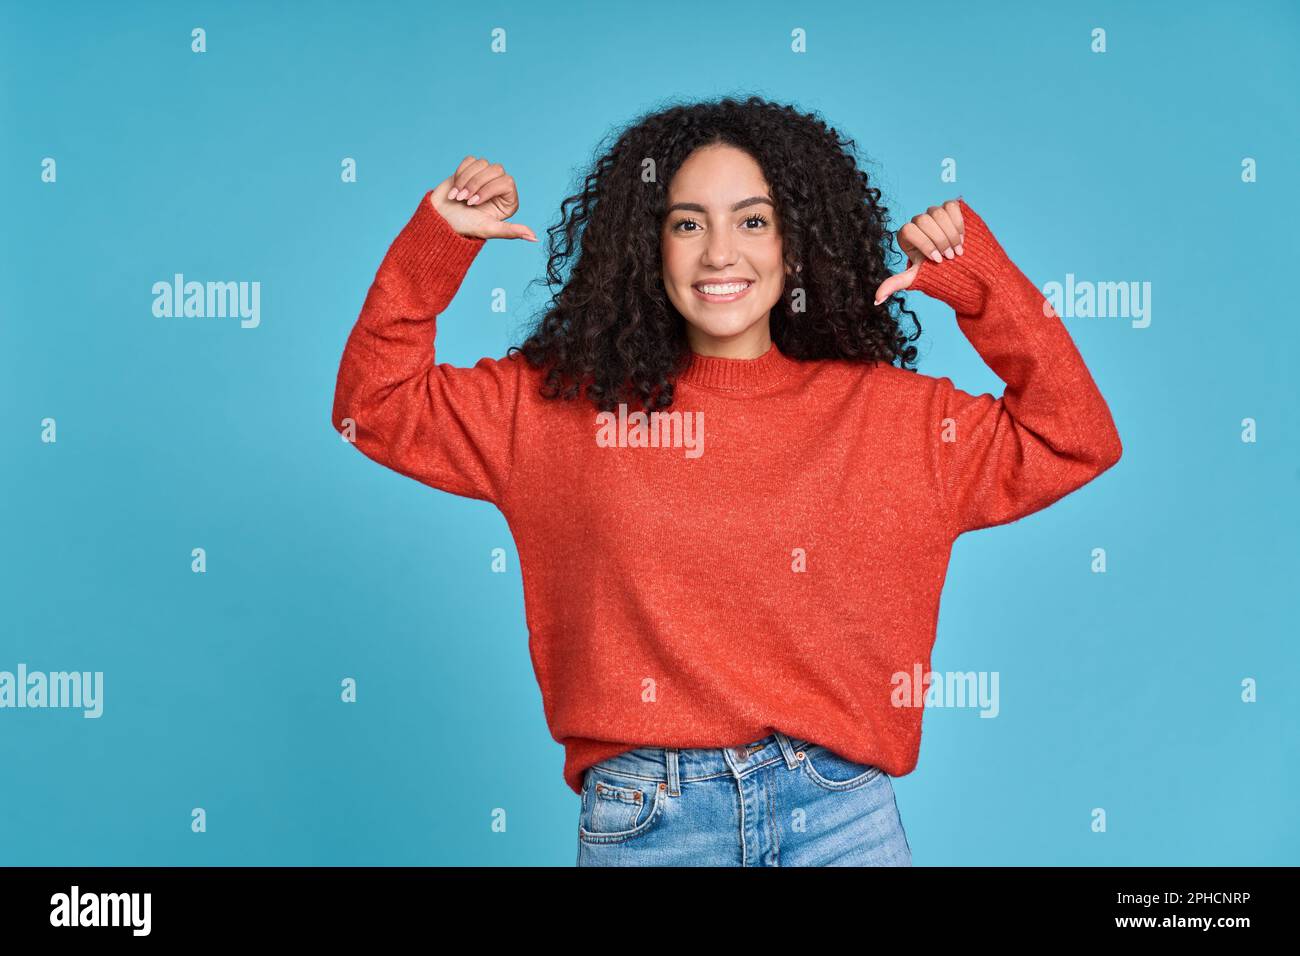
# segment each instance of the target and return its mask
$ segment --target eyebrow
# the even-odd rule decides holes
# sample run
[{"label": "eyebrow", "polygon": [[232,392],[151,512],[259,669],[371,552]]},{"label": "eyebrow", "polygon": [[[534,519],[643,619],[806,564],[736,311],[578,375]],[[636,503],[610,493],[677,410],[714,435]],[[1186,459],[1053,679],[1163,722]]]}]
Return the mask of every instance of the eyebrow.
[{"label": "eyebrow", "polygon": [[[765,196],[753,196],[735,203],[731,208],[733,212],[755,204],[765,203],[774,207],[772,200]],[[704,206],[697,203],[680,202],[672,205],[668,208],[667,212],[678,210],[694,211],[702,213],[707,211]]]}]

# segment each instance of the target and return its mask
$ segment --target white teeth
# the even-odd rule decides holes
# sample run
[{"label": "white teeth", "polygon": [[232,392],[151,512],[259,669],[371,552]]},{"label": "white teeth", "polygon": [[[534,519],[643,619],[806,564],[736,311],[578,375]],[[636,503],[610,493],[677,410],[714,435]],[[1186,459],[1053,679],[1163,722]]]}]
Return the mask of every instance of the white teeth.
[{"label": "white teeth", "polygon": [[736,293],[745,289],[752,283],[745,282],[720,285],[715,285],[709,284],[697,286],[703,293],[714,295],[726,295]]}]

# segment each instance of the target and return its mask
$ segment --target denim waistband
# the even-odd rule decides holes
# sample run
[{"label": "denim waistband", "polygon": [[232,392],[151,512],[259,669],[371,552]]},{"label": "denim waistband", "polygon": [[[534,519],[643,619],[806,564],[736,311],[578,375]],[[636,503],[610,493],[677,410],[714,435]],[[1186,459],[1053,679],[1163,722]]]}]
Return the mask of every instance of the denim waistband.
[{"label": "denim waistband", "polygon": [[668,791],[676,796],[680,782],[724,776],[738,776],[776,760],[784,760],[790,768],[797,766],[798,752],[819,746],[802,738],[790,738],[779,730],[770,735],[745,745],[720,748],[678,748],[644,747],[630,750],[598,762],[592,768],[604,774],[654,782],[666,782]]}]

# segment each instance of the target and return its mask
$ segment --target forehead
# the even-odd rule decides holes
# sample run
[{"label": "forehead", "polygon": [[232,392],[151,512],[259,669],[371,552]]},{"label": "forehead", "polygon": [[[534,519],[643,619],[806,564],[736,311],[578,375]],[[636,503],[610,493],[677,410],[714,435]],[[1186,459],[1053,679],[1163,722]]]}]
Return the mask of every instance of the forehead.
[{"label": "forehead", "polygon": [[668,194],[670,202],[685,199],[705,205],[728,206],[738,200],[768,191],[768,185],[759,165],[748,153],[730,146],[716,146],[697,149],[682,165],[669,183]]}]

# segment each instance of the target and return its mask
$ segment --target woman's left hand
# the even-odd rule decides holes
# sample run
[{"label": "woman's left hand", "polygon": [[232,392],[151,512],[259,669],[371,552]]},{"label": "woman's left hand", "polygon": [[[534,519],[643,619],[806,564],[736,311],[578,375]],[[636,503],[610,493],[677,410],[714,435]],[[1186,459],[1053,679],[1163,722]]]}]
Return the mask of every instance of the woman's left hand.
[{"label": "woman's left hand", "polygon": [[876,306],[896,292],[910,287],[918,272],[921,263],[928,260],[939,263],[963,254],[964,230],[958,200],[949,200],[941,206],[931,206],[926,212],[915,217],[897,232],[899,246],[909,259],[910,266],[906,271],[889,276],[877,289],[875,299]]}]

